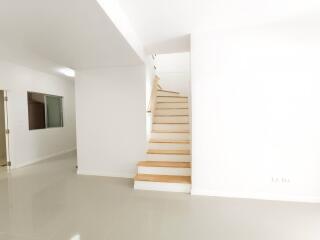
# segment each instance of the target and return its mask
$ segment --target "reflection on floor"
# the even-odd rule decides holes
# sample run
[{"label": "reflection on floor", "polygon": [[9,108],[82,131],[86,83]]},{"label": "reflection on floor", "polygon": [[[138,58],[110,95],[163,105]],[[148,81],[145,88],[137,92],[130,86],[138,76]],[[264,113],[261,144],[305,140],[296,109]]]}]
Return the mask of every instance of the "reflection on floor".
[{"label": "reflection on floor", "polygon": [[3,176],[1,177],[6,178],[7,176],[6,171],[7,173],[7,167],[0,167],[0,177]]},{"label": "reflection on floor", "polygon": [[16,170],[10,173],[0,172],[0,240],[125,240],[129,239],[136,240],[213,240],[318,240],[320,235],[320,205],[233,199],[206,197],[197,197],[186,194],[142,191],[136,191],[132,190],[133,180],[123,179],[76,175],[75,166],[76,159],[73,154],[43,162]]},{"label": "reflection on floor", "polygon": [[0,157],[0,167],[3,166],[5,166],[7,162],[5,158]]}]

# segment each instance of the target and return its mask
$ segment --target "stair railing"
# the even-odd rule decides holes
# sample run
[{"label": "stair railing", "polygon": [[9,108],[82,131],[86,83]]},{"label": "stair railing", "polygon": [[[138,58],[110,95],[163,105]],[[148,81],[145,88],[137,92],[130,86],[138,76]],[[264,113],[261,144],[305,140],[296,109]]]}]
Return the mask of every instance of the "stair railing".
[{"label": "stair railing", "polygon": [[147,111],[153,114],[154,113],[157,99],[157,90],[161,88],[159,84],[159,82],[160,78],[157,76],[155,76],[153,83],[152,88],[149,104],[148,109]]}]

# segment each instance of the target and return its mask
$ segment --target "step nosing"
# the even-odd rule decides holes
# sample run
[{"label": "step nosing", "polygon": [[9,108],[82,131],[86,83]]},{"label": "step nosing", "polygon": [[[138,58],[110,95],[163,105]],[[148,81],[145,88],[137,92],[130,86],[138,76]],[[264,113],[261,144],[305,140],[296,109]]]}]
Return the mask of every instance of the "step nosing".
[{"label": "step nosing", "polygon": [[138,163],[138,167],[146,167],[163,168],[181,168],[186,169],[191,168],[191,162],[183,162],[165,161],[142,161]]},{"label": "step nosing", "polygon": [[159,153],[151,152],[147,152],[147,154],[154,155],[169,155],[184,156],[189,156],[192,154],[186,153]]},{"label": "step nosing", "polygon": [[159,97],[164,97],[167,98],[165,97],[176,98],[189,98],[186,96],[156,96]]},{"label": "step nosing", "polygon": [[181,133],[186,134],[190,134],[190,132],[178,131],[159,131],[153,130],[152,133],[162,133],[177,134],[183,134]]},{"label": "step nosing", "polygon": [[187,107],[177,107],[171,108],[165,107],[161,108],[157,107],[156,110],[186,110],[190,108]]},{"label": "step nosing", "polygon": [[174,111],[179,110],[189,111],[189,109],[187,108],[177,108],[173,107],[175,108],[170,108],[170,105],[169,107],[161,108],[161,107],[156,109],[156,111],[160,111],[158,110],[162,111],[166,111],[170,110]]},{"label": "step nosing", "polygon": [[153,122],[153,124],[182,124],[189,125],[189,122],[184,123],[180,123],[166,122]]},{"label": "step nosing", "polygon": [[167,133],[172,134],[179,133],[180,134],[181,133],[186,134],[190,134],[190,132],[188,131],[168,131],[170,130],[166,131],[153,130],[152,133]]},{"label": "step nosing", "polygon": [[159,118],[165,118],[166,117],[170,118],[173,117],[171,118],[182,117],[189,117],[189,115],[154,115],[154,117]]},{"label": "step nosing", "polygon": [[161,149],[149,149],[147,152],[147,154],[151,154],[164,155],[191,155],[191,154],[190,150],[181,150],[173,149],[175,150]]},{"label": "step nosing", "polygon": [[192,141],[188,139],[169,139],[171,138],[165,139],[152,138],[150,139],[149,140],[150,143],[155,142],[160,142],[164,143],[168,142],[171,143],[171,142],[173,143],[178,142],[189,143]]},{"label": "step nosing", "polygon": [[190,142],[182,142],[184,141],[178,142],[173,142],[175,141],[167,142],[162,141],[164,142],[160,141],[149,141],[150,144],[154,144],[152,143],[157,144],[190,144]]},{"label": "step nosing", "polygon": [[156,91],[166,92],[179,94],[179,92],[172,91],[159,89]]},{"label": "step nosing", "polygon": [[189,176],[184,176],[166,175],[161,175],[143,174],[137,174],[134,179],[136,181],[142,181],[155,182],[172,183],[191,184],[191,177]]}]

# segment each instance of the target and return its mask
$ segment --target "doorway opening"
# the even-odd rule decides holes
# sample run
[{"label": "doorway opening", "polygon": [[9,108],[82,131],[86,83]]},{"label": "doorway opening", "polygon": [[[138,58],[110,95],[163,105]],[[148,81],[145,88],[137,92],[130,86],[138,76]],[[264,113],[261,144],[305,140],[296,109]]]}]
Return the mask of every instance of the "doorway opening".
[{"label": "doorway opening", "polygon": [[0,90],[0,167],[5,167],[9,166],[8,151],[7,137],[8,133],[7,122],[7,100],[6,91]]}]

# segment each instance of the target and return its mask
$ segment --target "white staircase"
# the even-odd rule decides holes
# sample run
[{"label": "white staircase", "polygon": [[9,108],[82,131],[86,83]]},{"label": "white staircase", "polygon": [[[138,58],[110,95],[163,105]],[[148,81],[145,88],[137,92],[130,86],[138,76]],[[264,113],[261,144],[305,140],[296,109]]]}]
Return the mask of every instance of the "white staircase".
[{"label": "white staircase", "polygon": [[160,89],[157,83],[154,92],[154,105],[150,110],[153,116],[153,123],[151,137],[148,144],[147,159],[138,163],[138,173],[135,178],[134,188],[141,190],[154,190],[159,191],[182,192],[189,193],[191,188],[191,172],[190,131],[189,116],[188,97],[182,96],[177,92],[169,91]]}]

